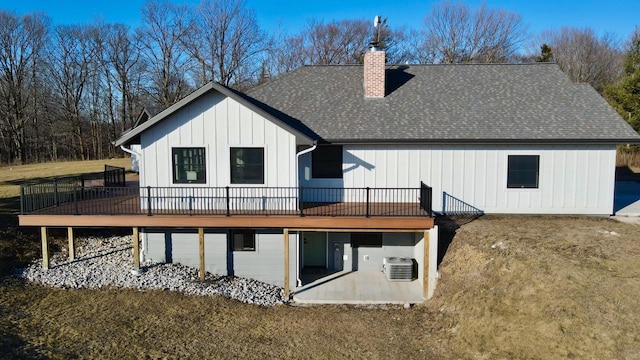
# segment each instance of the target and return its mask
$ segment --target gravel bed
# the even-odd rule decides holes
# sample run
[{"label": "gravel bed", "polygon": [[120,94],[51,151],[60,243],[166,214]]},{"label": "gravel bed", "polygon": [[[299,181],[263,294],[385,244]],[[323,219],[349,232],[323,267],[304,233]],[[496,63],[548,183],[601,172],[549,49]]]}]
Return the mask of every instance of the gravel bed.
[{"label": "gravel bed", "polygon": [[69,261],[66,253],[58,253],[51,257],[49,270],[42,269],[40,260],[36,260],[26,268],[18,271],[18,276],[43,285],[61,288],[84,289],[96,289],[106,287],[131,288],[142,290],[157,290],[178,291],[188,295],[198,295],[203,296],[220,295],[246,303],[262,306],[271,306],[287,302],[282,288],[251,279],[229,276],[220,276],[207,273],[205,282],[200,282],[197,269],[179,264],[151,263],[142,264],[144,271],[139,275],[135,275],[131,272],[133,261],[132,236],[104,238],[93,237],[76,240],[76,260]]}]

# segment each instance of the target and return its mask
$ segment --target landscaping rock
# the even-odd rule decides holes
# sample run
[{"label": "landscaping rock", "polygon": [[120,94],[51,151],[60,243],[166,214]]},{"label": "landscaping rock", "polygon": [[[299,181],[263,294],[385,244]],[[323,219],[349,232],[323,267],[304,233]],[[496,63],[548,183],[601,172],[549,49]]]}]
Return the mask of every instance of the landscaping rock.
[{"label": "landscaping rock", "polygon": [[165,290],[182,292],[187,295],[198,296],[220,295],[246,303],[262,306],[271,306],[287,302],[282,288],[251,279],[228,276],[221,276],[207,273],[204,282],[200,281],[197,269],[179,264],[151,263],[143,263],[143,272],[135,273],[131,271],[133,261],[131,236],[105,238],[93,237],[77,240],[76,260],[69,261],[64,254],[55,254],[50,260],[50,269],[46,270],[41,268],[41,260],[34,261],[31,265],[18,271],[18,276],[43,285],[71,289],[96,289],[108,287],[131,288],[142,290]]}]

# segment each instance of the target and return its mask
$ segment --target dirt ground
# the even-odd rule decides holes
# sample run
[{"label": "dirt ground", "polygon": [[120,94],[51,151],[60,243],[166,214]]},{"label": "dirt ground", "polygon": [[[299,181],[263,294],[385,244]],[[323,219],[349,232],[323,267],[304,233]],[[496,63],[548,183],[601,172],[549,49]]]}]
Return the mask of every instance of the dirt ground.
[{"label": "dirt ground", "polygon": [[460,359],[636,359],[640,351],[640,226],[597,217],[529,216],[485,216],[458,228],[442,228],[442,240],[451,240],[439,269],[441,277],[433,299],[407,310],[397,307],[315,306],[309,307],[281,306],[263,308],[217,297],[190,297],[170,292],[142,292],[108,289],[97,291],[51,289],[24,283],[9,276],[0,281],[0,358],[247,358]]}]

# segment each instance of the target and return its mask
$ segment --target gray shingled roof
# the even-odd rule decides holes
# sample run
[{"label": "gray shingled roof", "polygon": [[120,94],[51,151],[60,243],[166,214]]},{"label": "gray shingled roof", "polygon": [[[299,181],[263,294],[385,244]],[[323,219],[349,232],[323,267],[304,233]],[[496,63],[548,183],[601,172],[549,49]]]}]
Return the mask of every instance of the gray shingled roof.
[{"label": "gray shingled roof", "polygon": [[387,96],[381,99],[365,99],[363,93],[363,66],[305,66],[246,93],[263,104],[266,111],[278,111],[306,125],[323,139],[332,142],[369,141],[391,141],[504,142],[528,141],[535,142],[640,142],[640,136],[588,85],[572,83],[556,64],[535,64],[405,65],[387,67]]}]

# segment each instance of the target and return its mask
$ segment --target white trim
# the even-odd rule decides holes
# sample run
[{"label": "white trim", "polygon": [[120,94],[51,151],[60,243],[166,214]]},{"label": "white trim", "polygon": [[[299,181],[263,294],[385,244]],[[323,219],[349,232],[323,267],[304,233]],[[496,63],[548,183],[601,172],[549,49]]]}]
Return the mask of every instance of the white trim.
[{"label": "white trim", "polygon": [[[227,144],[227,150],[226,154],[227,162],[227,182],[229,187],[267,187],[268,177],[268,144],[263,144],[259,145],[253,144],[246,145],[240,144]],[[259,184],[235,184],[231,182],[231,162],[230,152],[231,148],[263,148],[263,183]]]},{"label": "white trim", "polygon": [[[542,191],[543,185],[542,167],[543,158],[543,154],[539,151],[526,151],[510,151],[505,154],[504,162],[505,168],[504,180],[503,187],[505,190],[505,192],[532,193],[537,193]],[[538,179],[537,187],[533,188],[523,188],[525,187],[518,188],[512,187],[508,187],[509,166],[508,162],[509,156],[538,156]]]},{"label": "white trim", "polygon": [[[192,187],[196,188],[201,187],[209,187],[210,182],[209,163],[209,156],[210,152],[209,149],[209,145],[199,144],[191,144],[189,145],[183,145],[169,146],[169,170],[170,182],[169,180],[170,187],[174,187],[178,188],[183,187]],[[204,148],[205,152],[205,183],[174,183],[173,164],[173,148]]]}]

